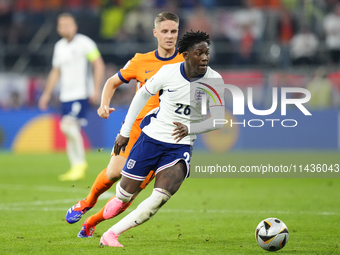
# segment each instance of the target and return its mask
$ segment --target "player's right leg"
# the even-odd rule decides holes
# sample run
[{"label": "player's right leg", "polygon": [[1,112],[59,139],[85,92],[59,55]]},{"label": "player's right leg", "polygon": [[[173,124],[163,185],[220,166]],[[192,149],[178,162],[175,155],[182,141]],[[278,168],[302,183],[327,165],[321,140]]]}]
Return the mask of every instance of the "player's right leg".
[{"label": "player's right leg", "polygon": [[[155,186],[151,196],[138,205],[138,207],[133,211],[113,226],[107,231],[103,234],[100,240],[100,244],[103,245],[115,247],[123,247],[118,240],[119,235],[133,227],[139,226],[140,225],[147,221],[158,212],[159,209],[170,199],[172,195],[176,193],[179,188],[186,177],[188,170],[184,162],[180,161],[174,165],[159,172],[156,176]],[[126,184],[121,186],[126,187]]]},{"label": "player's right leg", "polygon": [[[121,175],[120,173],[124,166],[126,161],[126,159],[129,155],[131,150],[138,138],[140,134],[141,130],[139,126],[139,123],[135,122],[130,134],[130,139],[128,144],[124,152],[122,150],[119,156],[115,156],[112,151],[111,159],[107,169],[106,175],[107,179],[111,181],[110,186],[101,192],[97,186],[102,183],[105,183],[104,179],[104,173],[102,178],[99,178],[98,182],[96,181],[92,187],[91,192],[86,199],[94,205],[98,198],[100,194],[101,194],[112,186],[113,183],[120,179]],[[104,212],[106,205],[111,204],[110,202],[115,199],[115,195],[113,198],[109,200],[105,206],[97,213],[88,218],[84,223],[82,228],[78,234],[78,237],[91,237],[87,234],[91,233],[92,236],[92,234],[97,224],[105,220],[104,216]],[[125,203],[121,210],[115,214],[111,214],[111,218],[121,213],[127,209],[131,204],[133,200],[131,202]],[[79,213],[80,217],[85,213]],[[92,233],[88,230],[93,229]],[[146,184],[141,186],[145,188]],[[141,191],[139,190],[136,194],[137,194]],[[98,183],[98,185],[95,184]]]},{"label": "player's right leg", "polygon": [[116,195],[109,200],[107,202],[105,206],[97,213],[93,215],[86,219],[86,220],[83,225],[82,223],[82,228],[76,237],[81,238],[91,237],[95,230],[95,226],[101,222],[105,220],[107,220],[117,216],[122,213],[132,204],[134,200],[142,190],[146,188],[147,185],[151,182],[154,177],[154,171],[151,171],[149,175],[147,177],[137,189],[138,190],[134,193],[129,202],[123,203],[121,207],[119,207],[119,210],[112,210],[116,201]]},{"label": "player's right leg", "polygon": [[[67,212],[66,217],[66,221],[72,224],[78,222],[86,212],[90,210],[96,203],[100,195],[110,188],[115,182],[121,178],[121,173],[120,175],[121,169],[125,166],[126,158],[122,156],[112,156],[108,165],[104,170],[100,172],[92,186],[91,190],[87,197],[83,200],[77,202],[77,204],[71,207]],[[96,225],[105,219],[101,216],[100,212],[93,216],[96,216],[91,219],[89,218],[84,224]],[[84,229],[88,226],[83,226]]]}]

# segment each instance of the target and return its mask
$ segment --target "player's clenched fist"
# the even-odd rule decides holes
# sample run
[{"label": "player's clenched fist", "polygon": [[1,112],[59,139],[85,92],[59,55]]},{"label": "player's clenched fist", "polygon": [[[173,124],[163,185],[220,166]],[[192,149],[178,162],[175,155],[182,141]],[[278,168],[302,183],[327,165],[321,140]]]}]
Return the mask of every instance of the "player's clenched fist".
[{"label": "player's clenched fist", "polygon": [[103,106],[100,106],[97,111],[98,115],[102,118],[108,119],[109,115],[114,111],[116,110],[114,108],[110,108],[106,105]]}]

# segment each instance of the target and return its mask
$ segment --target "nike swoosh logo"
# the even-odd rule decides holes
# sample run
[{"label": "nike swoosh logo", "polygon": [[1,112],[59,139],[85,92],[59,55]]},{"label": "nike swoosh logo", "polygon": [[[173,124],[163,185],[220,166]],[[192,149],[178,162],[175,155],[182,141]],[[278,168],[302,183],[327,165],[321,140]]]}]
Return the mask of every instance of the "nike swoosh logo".
[{"label": "nike swoosh logo", "polygon": [[150,71],[146,70],[145,69],[145,73],[153,72],[155,70],[148,70]]},{"label": "nike swoosh logo", "polygon": [[168,92],[176,92],[178,90],[172,90],[168,89]]}]

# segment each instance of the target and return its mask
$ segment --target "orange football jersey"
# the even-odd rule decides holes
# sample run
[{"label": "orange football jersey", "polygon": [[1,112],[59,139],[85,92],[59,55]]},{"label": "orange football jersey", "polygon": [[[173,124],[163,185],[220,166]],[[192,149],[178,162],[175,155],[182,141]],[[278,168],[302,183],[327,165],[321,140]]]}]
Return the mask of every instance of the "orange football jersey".
[{"label": "orange football jersey", "polygon": [[[185,61],[182,55],[179,55],[177,51],[174,54],[174,55],[168,58],[163,58],[158,55],[158,50],[157,50],[143,54],[137,53],[118,73],[119,78],[126,83],[135,78],[137,82],[136,87],[136,92],[145,84],[147,80],[151,78],[163,65],[176,63]],[[141,121],[148,112],[157,107],[159,107],[159,93],[149,99],[147,103],[137,117],[136,121]]]}]

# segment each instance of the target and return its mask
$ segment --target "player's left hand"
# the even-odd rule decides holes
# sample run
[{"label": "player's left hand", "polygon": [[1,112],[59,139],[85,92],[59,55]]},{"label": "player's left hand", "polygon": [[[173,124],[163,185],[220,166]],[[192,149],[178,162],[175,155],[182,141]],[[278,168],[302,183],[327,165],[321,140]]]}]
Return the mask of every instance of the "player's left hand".
[{"label": "player's left hand", "polygon": [[188,135],[188,127],[185,125],[179,122],[174,122],[172,123],[176,125],[176,128],[174,129],[174,133],[171,135],[176,137],[173,139],[176,140],[176,144],[177,143],[183,139],[184,137]]},{"label": "player's left hand", "polygon": [[101,118],[108,119],[110,114],[114,111],[116,110],[113,108],[108,107],[110,106],[104,105],[102,106],[100,106],[97,111],[97,113]]},{"label": "player's left hand", "polygon": [[123,152],[124,152],[129,140],[129,137],[125,137],[120,134],[118,134],[115,140],[114,147],[114,153],[116,156],[119,155],[120,151],[123,150]]}]

